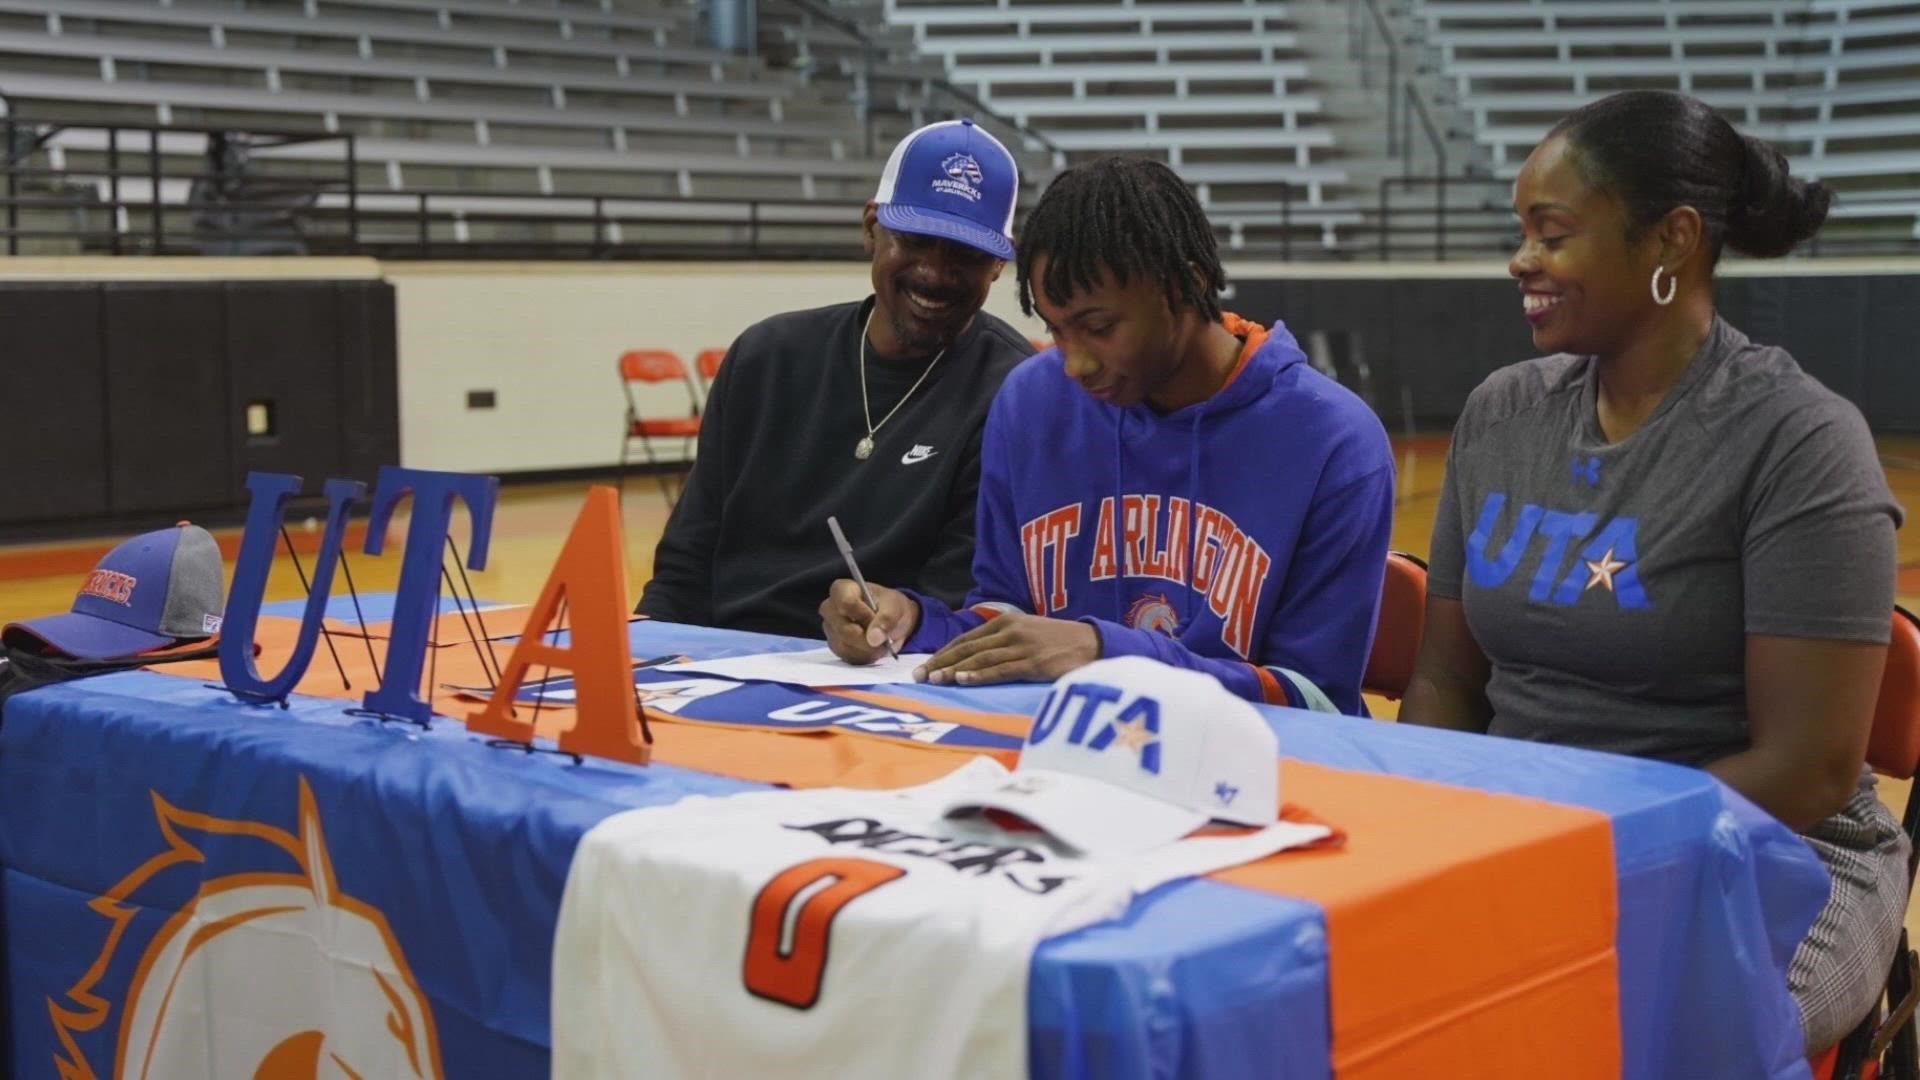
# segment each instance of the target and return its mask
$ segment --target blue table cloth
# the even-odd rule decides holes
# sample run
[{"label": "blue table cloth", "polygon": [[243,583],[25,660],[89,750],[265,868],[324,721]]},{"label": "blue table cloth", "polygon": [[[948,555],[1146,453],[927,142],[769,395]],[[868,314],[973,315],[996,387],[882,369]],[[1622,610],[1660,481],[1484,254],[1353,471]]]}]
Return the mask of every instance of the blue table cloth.
[{"label": "blue table cloth", "polygon": [[[546,1075],[551,940],[570,858],[584,831],[619,810],[755,789],[755,785],[663,764],[643,768],[491,748],[448,719],[426,730],[351,717],[344,702],[295,697],[287,709],[240,704],[216,689],[162,673],[132,672],[40,689],[9,700],[0,729],[0,918],[8,947],[5,1052],[12,1076],[54,1075],[57,1060],[112,1072],[119,1026],[140,985],[143,944],[204,888],[262,873],[299,873],[298,859],[254,833],[300,835],[300,786],[310,789],[339,890],[383,916],[432,1009],[445,1076],[513,1077]],[[1781,973],[1827,894],[1826,874],[1803,841],[1703,772],[1609,755],[1267,708],[1284,754],[1307,761],[1538,798],[1604,813],[1611,820],[1618,874],[1620,1006],[1625,1071],[1630,1077],[1805,1077],[1797,1016]],[[1166,886],[1140,899],[1125,918],[1046,942],[1035,956],[1029,993],[1031,1073],[1037,1077],[1330,1077],[1325,914],[1314,904],[1202,880]],[[813,642],[642,622],[630,628],[635,656],[680,652],[702,657],[818,646]],[[1008,712],[1032,711],[1042,687],[892,689],[929,702]],[[158,853],[191,850],[144,877]]]}]

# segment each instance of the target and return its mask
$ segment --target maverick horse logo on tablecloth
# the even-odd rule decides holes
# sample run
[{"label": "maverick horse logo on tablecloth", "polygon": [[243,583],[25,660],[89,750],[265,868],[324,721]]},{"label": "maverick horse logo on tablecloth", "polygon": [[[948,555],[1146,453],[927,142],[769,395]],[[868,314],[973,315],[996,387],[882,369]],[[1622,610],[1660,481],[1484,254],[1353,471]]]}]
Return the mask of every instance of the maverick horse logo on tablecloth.
[{"label": "maverick horse logo on tablecloth", "polygon": [[[47,1000],[61,1052],[53,1063],[62,1080],[93,1080],[101,1075],[125,1078],[286,1078],[407,1077],[436,1080],[443,1076],[434,1017],[383,914],[340,890],[312,792],[303,777],[299,791],[299,836],[261,822],[219,818],[178,809],[154,793],[154,811],[166,846],[88,906],[108,921],[105,943],[91,967],[61,998]],[[206,878],[197,894],[147,942],[134,973],[119,1000],[104,983],[118,953],[137,947],[130,930],[143,906],[134,896],[145,884],[175,868],[207,863],[206,853],[186,837],[191,832],[214,838],[253,838],[285,853],[268,858],[295,867],[295,872],[253,872]],[[112,1067],[97,1073],[79,1043],[111,1022],[119,1027]]]}]

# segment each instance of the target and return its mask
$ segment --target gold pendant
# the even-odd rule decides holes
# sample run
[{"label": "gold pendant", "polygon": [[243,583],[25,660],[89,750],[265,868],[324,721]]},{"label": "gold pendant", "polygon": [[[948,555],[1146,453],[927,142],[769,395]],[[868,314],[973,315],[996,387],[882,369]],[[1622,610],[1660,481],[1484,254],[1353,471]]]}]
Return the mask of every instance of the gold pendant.
[{"label": "gold pendant", "polygon": [[860,439],[856,446],[854,453],[856,459],[864,461],[870,457],[874,449],[875,445],[871,435]]}]

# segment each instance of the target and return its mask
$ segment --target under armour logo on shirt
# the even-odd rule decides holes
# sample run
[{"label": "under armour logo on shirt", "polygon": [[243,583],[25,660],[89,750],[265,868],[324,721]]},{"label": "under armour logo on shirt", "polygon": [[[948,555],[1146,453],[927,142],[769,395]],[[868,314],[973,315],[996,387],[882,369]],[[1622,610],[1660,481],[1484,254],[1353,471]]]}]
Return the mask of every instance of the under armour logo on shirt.
[{"label": "under armour logo on shirt", "polygon": [[1584,459],[1575,456],[1571,463],[1572,478],[1575,484],[1590,487],[1598,487],[1600,483],[1601,460],[1596,456],[1591,456]]}]

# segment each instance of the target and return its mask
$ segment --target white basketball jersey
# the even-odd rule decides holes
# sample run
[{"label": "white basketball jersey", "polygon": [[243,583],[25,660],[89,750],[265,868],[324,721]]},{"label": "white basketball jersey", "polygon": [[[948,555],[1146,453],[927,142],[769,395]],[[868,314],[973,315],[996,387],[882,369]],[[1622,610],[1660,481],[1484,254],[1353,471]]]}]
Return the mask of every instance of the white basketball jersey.
[{"label": "white basketball jersey", "polygon": [[1251,860],[1325,837],[1327,828],[1283,823],[1243,835],[1188,839],[1119,865],[1074,858],[1037,833],[1004,831],[980,820],[944,820],[938,809],[956,797],[1006,782],[1008,772],[990,759],[977,759],[937,782],[892,792],[831,789],[703,798],[611,816],[586,834],[570,868],[555,937],[552,1034],[554,1077],[761,1077],[1004,1077],[1025,1075],[1027,1064],[1027,977],[1033,950],[1043,939],[1123,914],[1134,894],[1167,881]]}]

